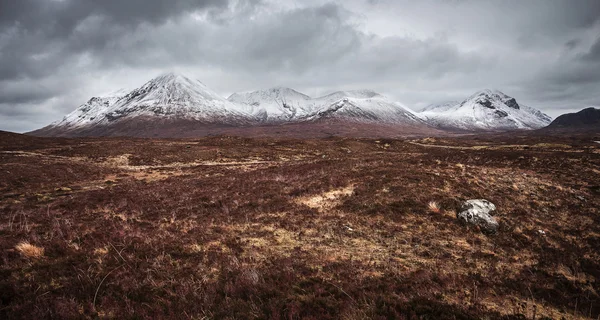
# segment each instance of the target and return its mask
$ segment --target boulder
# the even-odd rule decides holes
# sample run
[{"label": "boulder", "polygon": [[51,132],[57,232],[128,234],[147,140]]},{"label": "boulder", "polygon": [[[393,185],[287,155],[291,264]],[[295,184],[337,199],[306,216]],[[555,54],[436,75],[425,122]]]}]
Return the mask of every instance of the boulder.
[{"label": "boulder", "polygon": [[495,205],[487,200],[483,199],[474,199],[472,200],[468,200],[463,203],[457,214],[457,218],[461,221],[478,226],[479,226],[483,233],[495,233],[498,229],[499,225],[497,221],[494,219],[493,214],[496,209]]}]

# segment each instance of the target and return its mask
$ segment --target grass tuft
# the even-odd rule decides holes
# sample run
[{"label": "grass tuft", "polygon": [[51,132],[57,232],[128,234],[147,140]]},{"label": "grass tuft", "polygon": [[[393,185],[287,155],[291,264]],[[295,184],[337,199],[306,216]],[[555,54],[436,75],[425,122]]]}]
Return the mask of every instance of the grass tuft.
[{"label": "grass tuft", "polygon": [[33,245],[28,242],[24,241],[16,245],[15,248],[22,256],[32,259],[38,259],[44,256],[44,248]]},{"label": "grass tuft", "polygon": [[428,210],[434,213],[439,213],[441,212],[441,208],[439,207],[438,203],[434,201],[430,201],[428,204]]}]

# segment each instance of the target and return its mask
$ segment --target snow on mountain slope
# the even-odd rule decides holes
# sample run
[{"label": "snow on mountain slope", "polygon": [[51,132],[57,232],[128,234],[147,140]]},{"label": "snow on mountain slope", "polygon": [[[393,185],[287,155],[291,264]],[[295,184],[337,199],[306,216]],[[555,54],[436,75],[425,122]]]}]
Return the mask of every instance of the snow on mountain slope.
[{"label": "snow on mountain slope", "polygon": [[444,104],[437,107],[432,107],[416,114],[432,125],[440,128],[472,131],[483,130],[487,130],[491,131],[498,130],[531,129],[538,129],[546,126],[553,120],[549,116],[538,110],[518,103],[515,99],[499,91],[485,90],[476,93],[462,102],[457,104]]},{"label": "snow on mountain slope", "polygon": [[277,87],[265,90],[242,93],[234,93],[227,100],[240,104],[251,105],[253,114],[267,122],[280,120],[291,121],[312,121],[322,119],[340,119],[367,122],[400,123],[417,123],[422,124],[421,120],[409,109],[397,103],[390,101],[385,97],[371,90],[338,91],[319,98],[313,98],[288,88]]},{"label": "snow on mountain slope", "polygon": [[268,89],[249,92],[233,93],[227,100],[238,105],[248,105],[251,113],[265,121],[291,120],[304,117],[309,114],[313,113],[318,104],[310,97],[292,89],[283,87],[276,87]]},{"label": "snow on mountain slope", "polygon": [[371,90],[352,90],[348,91],[338,91],[316,99],[320,100],[332,102],[341,100],[345,98],[367,99],[376,97],[380,98],[384,98],[383,96]]},{"label": "snow on mountain slope", "polygon": [[432,104],[427,106],[418,112],[423,112],[428,111],[435,110],[438,112],[442,111],[446,111],[451,108],[460,103],[460,101],[449,101],[444,103],[436,104]]},{"label": "snow on mountain slope", "polygon": [[72,112],[67,115],[62,119],[51,124],[50,126],[58,127],[73,128],[82,127],[94,122],[98,118],[103,116],[101,115],[126,94],[125,90],[122,89],[114,92],[92,98]]}]

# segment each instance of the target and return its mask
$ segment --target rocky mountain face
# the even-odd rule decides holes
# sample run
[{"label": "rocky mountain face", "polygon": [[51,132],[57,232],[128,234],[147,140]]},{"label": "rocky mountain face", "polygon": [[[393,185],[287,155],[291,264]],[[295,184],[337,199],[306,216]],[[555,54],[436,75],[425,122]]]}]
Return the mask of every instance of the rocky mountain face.
[{"label": "rocky mountain face", "polygon": [[462,102],[453,104],[448,103],[437,106],[429,106],[418,114],[422,119],[439,128],[453,130],[477,131],[528,130],[541,128],[547,126],[552,120],[549,116],[538,110],[518,103],[515,98],[509,96],[499,91],[484,90],[476,93]]}]

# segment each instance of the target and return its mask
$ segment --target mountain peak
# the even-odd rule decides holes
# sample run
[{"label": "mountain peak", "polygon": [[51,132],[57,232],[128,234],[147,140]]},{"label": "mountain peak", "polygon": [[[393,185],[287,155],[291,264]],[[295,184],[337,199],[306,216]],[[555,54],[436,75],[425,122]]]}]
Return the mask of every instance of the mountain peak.
[{"label": "mountain peak", "polygon": [[181,73],[179,73],[171,71],[172,72],[167,72],[160,74],[154,78],[147,82],[148,83],[168,84],[171,83],[183,83],[187,84],[198,83],[202,83],[198,80],[196,80],[189,77]]},{"label": "mountain peak", "polygon": [[505,94],[499,90],[493,89],[485,89],[478,91],[472,95],[469,99],[478,98],[476,97],[496,98],[501,98],[510,97]]},{"label": "mountain peak", "polygon": [[354,90],[338,91],[334,92],[323,97],[324,98],[336,98],[334,99],[350,98],[365,99],[379,97],[383,97],[382,95],[372,90],[368,89],[357,89],[359,90]]},{"label": "mountain peak", "polygon": [[513,109],[520,109],[520,106],[517,102],[515,98],[509,96],[498,90],[485,89],[475,93],[462,103],[464,104],[470,102],[474,103],[479,106],[487,108],[494,109],[493,105],[499,103],[507,106]]},{"label": "mountain peak", "polygon": [[265,90],[263,91],[268,92],[279,94],[290,95],[299,95],[309,97],[291,88],[282,86],[276,86]]},{"label": "mountain peak", "polygon": [[279,86],[274,87],[262,90],[243,92],[238,92],[234,93],[228,98],[230,101],[241,102],[250,104],[254,104],[269,101],[279,101],[283,99],[310,100],[310,97],[293,89],[287,87]]}]

